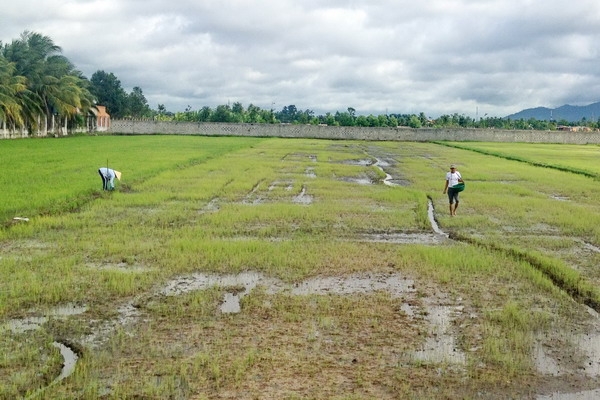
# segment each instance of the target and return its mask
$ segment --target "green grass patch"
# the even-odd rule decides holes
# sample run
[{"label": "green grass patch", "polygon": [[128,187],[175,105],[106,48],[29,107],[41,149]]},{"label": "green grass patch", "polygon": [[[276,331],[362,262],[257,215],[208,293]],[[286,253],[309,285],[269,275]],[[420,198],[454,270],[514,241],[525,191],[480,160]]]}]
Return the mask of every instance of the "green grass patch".
[{"label": "green grass patch", "polygon": [[[216,398],[226,396],[289,398],[476,398],[480,393],[517,398],[530,395],[541,380],[532,360],[532,347],[539,336],[580,329],[587,315],[580,303],[598,309],[600,278],[594,268],[600,241],[600,190],[595,180],[579,172],[578,156],[598,147],[500,145],[493,155],[489,144],[469,143],[459,146],[424,143],[161,136],[102,136],[1,141],[0,157],[14,167],[10,177],[1,177],[6,196],[0,210],[0,329],[0,398],[16,398],[38,393],[49,398]],[[430,304],[458,308],[446,329],[466,361],[463,365],[416,359],[411,355],[424,345],[431,330],[427,318]],[[306,295],[292,295],[293,289],[313,279],[341,280],[351,277],[403,277],[415,290],[395,294],[386,289],[336,292],[337,287]],[[245,285],[212,286],[171,297],[160,291],[175,279],[202,274],[233,276],[246,272],[261,274],[265,281],[245,293]],[[66,339],[73,341],[100,331],[105,337],[101,343],[79,343],[82,356],[72,377],[49,387],[60,366],[60,357],[51,342]],[[445,172],[455,162],[467,183],[456,218],[448,214],[448,198],[443,193]],[[113,193],[102,192],[97,169],[107,163],[124,174]],[[218,311],[226,293],[244,293],[238,315]],[[10,329],[13,320],[46,316],[38,328],[18,333]],[[67,304],[86,306],[82,314],[65,316],[50,315],[55,307]],[[434,232],[427,212],[430,201],[438,228],[450,236],[447,240]],[[541,166],[553,162],[559,148],[566,154],[559,169]],[[383,184],[388,173],[397,186]],[[29,217],[29,222],[12,220],[15,216]],[[136,315],[125,319],[124,309]],[[514,151],[519,160],[504,155]]]}]

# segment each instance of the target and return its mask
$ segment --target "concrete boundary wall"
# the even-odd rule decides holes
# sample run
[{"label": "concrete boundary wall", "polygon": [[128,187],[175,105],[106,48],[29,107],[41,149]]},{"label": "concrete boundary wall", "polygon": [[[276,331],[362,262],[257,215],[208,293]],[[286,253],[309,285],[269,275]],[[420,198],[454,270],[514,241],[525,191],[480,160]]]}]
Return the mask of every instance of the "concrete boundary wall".
[{"label": "concrete boundary wall", "polygon": [[577,132],[555,131],[480,129],[467,129],[463,128],[447,129],[422,128],[416,129],[400,127],[396,128],[339,127],[333,126],[280,124],[202,123],[162,121],[128,120],[112,120],[110,132],[117,134],[141,135],[154,134],[217,136],[275,137],[290,138],[345,139],[356,140],[407,141],[461,141],[506,142],[553,143],[574,144],[600,144],[600,132]]}]

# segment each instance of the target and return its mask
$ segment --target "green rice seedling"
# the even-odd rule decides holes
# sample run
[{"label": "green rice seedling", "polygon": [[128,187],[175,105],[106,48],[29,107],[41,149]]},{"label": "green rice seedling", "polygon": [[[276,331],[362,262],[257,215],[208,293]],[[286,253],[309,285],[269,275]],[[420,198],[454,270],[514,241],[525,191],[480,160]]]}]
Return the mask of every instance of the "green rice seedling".
[{"label": "green rice seedling", "polygon": [[568,171],[590,177],[600,177],[600,169],[597,165],[597,160],[600,153],[600,147],[596,145],[573,145],[542,143],[541,144],[521,143],[517,146],[512,143],[487,143],[483,142],[471,143],[458,143],[452,142],[448,144],[453,146],[480,152],[503,158],[517,160],[534,165],[545,166],[559,170]]},{"label": "green rice seedling", "polygon": [[[487,339],[483,348],[483,354],[485,359],[492,363],[500,365],[505,371],[509,378],[533,369],[532,360],[528,355],[533,343],[532,334],[546,324],[546,318],[542,315],[522,310],[516,303],[510,302],[497,312],[491,312],[485,317],[489,321]],[[506,356],[511,353],[511,357]]]},{"label": "green rice seedling", "polygon": [[[105,325],[104,342],[86,345],[74,374],[61,384],[44,389],[49,398],[96,397],[128,398],[133,396],[214,398],[222,396],[329,398],[462,397],[476,397],[479,392],[519,397],[528,383],[535,387],[539,374],[532,368],[531,351],[532,338],[584,326],[585,311],[570,299],[596,299],[592,267],[572,272],[572,261],[579,259],[577,266],[593,265],[593,256],[570,251],[571,244],[589,250],[598,245],[596,184],[584,175],[438,144],[310,140],[179,137],[107,137],[61,141],[64,147],[83,156],[74,163],[93,162],[87,186],[68,186],[65,203],[51,195],[31,206],[31,221],[6,224],[0,231],[0,310],[2,320],[40,315],[64,303],[86,304],[87,312],[64,321],[52,318],[41,326],[43,334],[14,336],[14,342],[0,341],[3,368],[7,373],[4,392],[20,396],[44,386],[44,382],[23,383],[41,370],[55,371],[60,362],[55,350],[49,360],[48,343],[64,335],[76,342]],[[427,305],[457,306],[448,330],[467,362],[460,366],[411,358],[430,330]],[[398,296],[387,292],[293,294],[293,289],[312,279],[397,275],[413,282],[413,290]],[[242,290],[242,286],[210,287],[167,297],[161,290],[178,279],[195,279],[193,274],[234,275],[244,272],[259,272],[266,280],[243,295],[237,315],[219,312],[225,294]],[[124,161],[124,179],[113,193],[100,193],[95,170],[101,162],[91,156],[99,148],[118,148]],[[450,163],[457,163],[467,182],[457,217],[449,217],[443,179]],[[370,240],[379,235],[420,235],[436,240],[410,243]],[[435,233],[427,216],[430,200],[440,228],[449,238]],[[381,159],[384,171],[402,185],[386,186],[376,161]],[[139,317],[124,323],[121,308],[133,305]],[[34,349],[27,363],[16,342]],[[57,156],[45,165],[62,164],[62,150],[56,147]],[[349,385],[343,393],[335,392],[341,381]],[[34,169],[22,159],[23,169]],[[83,201],[71,204],[83,192]],[[15,210],[4,213],[6,222]]]},{"label": "green rice seedling", "polygon": [[[191,165],[234,149],[246,146],[251,143],[259,143],[262,139],[221,138],[217,140],[206,138],[152,136],[144,138],[144,145],[140,147],[138,138],[125,136],[100,136],[96,137],[76,137],[64,139],[35,139],[23,141],[3,141],[0,151],[2,161],[11,166],[11,174],[0,177],[0,183],[3,188],[3,205],[0,216],[0,222],[16,216],[29,217],[43,213],[53,213],[66,210],[75,210],[89,201],[91,197],[101,189],[97,169],[107,165],[122,172],[124,181],[132,184],[180,165]],[[46,168],[40,168],[32,175],[31,159]]]}]

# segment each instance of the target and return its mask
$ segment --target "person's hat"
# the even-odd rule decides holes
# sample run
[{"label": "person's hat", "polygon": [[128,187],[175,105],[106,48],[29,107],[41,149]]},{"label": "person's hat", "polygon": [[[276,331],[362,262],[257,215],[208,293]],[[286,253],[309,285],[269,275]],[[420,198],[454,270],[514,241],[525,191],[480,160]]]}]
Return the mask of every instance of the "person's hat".
[{"label": "person's hat", "polygon": [[114,171],[116,176],[118,180],[121,180],[121,174],[122,176],[121,172],[117,171]]},{"label": "person's hat", "polygon": [[451,164],[450,167],[451,168],[456,168],[456,165],[455,164]]}]

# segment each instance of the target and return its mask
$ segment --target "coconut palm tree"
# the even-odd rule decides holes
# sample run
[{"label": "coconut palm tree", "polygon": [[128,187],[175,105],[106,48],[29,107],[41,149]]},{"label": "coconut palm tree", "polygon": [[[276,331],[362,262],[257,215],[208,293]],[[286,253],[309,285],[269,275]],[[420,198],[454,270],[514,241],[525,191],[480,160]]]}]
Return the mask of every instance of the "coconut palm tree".
[{"label": "coconut palm tree", "polygon": [[22,108],[17,96],[20,93],[26,90],[26,79],[22,76],[15,75],[15,65],[7,61],[4,57],[0,56],[0,120],[3,131],[5,131],[8,124],[11,130],[18,126],[23,126],[23,119]]},{"label": "coconut palm tree", "polygon": [[27,86],[28,92],[23,94],[20,99],[29,132],[47,136],[48,130],[56,132],[55,119],[60,118],[67,127],[67,122],[80,112],[86,113],[93,103],[92,96],[87,88],[87,81],[68,59],[60,54],[61,50],[49,37],[36,33],[25,31],[20,38],[3,47],[2,53],[8,60],[13,62],[18,73],[27,78]]}]

